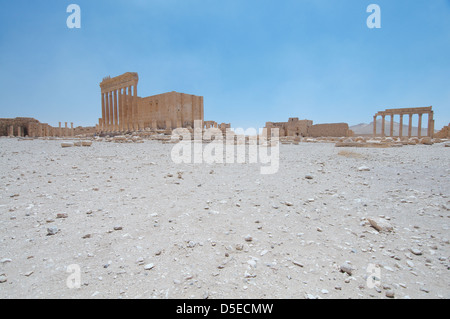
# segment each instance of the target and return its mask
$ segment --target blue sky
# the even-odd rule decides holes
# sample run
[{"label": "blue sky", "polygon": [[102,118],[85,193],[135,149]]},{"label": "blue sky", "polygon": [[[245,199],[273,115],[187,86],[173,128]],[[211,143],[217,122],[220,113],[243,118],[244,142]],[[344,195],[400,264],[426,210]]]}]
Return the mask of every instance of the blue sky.
[{"label": "blue sky", "polygon": [[[205,120],[232,123],[232,127],[263,127],[266,121],[286,121],[290,117],[312,120],[316,123],[346,122],[351,125],[371,122],[375,112],[389,108],[434,106],[437,130],[450,122],[450,0],[286,0],[282,1],[268,0],[115,0],[70,0],[10,1],[2,0],[0,14],[0,117],[30,116],[55,126],[60,121],[86,126],[95,125],[101,115],[99,82],[107,75],[116,76],[126,72],[139,72],[138,96],[145,96],[174,91],[204,96]],[[381,29],[368,29],[366,7],[373,2],[381,7]],[[81,29],[68,29],[66,8],[73,2],[81,7]]]}]

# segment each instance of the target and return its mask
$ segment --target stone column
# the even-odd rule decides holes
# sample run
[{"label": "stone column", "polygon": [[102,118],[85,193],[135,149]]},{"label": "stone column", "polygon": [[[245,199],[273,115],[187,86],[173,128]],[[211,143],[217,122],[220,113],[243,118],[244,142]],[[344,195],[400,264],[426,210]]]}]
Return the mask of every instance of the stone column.
[{"label": "stone column", "polygon": [[74,134],[74,131],[73,122],[71,122],[71,134],[70,134],[73,138]]},{"label": "stone column", "polygon": [[102,103],[102,120],[100,124],[101,128],[101,130],[104,130],[106,125],[105,126],[106,120],[106,111],[105,98],[105,94],[103,93],[101,93]]},{"label": "stone column", "polygon": [[400,122],[399,135],[400,139],[403,135],[403,114],[400,114]]},{"label": "stone column", "polygon": [[134,84],[133,89],[133,96],[132,100],[133,106],[133,113],[134,125],[134,129],[137,130],[139,129],[138,120],[138,113],[137,96],[137,84]]},{"label": "stone column", "polygon": [[61,122],[59,122],[58,137],[62,137],[62,129]]},{"label": "stone column", "polygon": [[113,117],[114,119],[113,96],[112,91],[110,92],[108,92],[109,108],[109,126],[108,124],[109,131],[113,131]]},{"label": "stone column", "polygon": [[105,121],[104,130],[107,131],[109,130],[109,96],[109,92],[107,92],[104,94],[105,100]]},{"label": "stone column", "polygon": [[420,138],[422,134],[421,135],[422,123],[422,115],[424,114],[420,113],[417,115],[419,115],[418,128],[418,137]]},{"label": "stone column", "polygon": [[9,134],[8,135],[12,137],[13,135],[14,137],[14,127],[12,124],[9,128]]},{"label": "stone column", "polygon": [[123,104],[123,111],[124,121],[123,126],[125,131],[128,131],[129,127],[128,110],[128,98],[127,89],[125,86],[123,89],[123,96],[122,100]]},{"label": "stone column", "polygon": [[118,90],[118,100],[119,124],[119,131],[123,132],[123,112],[122,95],[122,88],[121,88],[119,89]]},{"label": "stone column", "polygon": [[382,115],[382,125],[381,136],[384,137],[385,137],[385,115]]},{"label": "stone column", "polygon": [[377,121],[376,123],[377,119],[377,116],[374,116],[373,125],[373,136],[376,137],[377,131]]},{"label": "stone column", "polygon": [[409,114],[409,122],[408,133],[408,137],[411,138],[412,134],[412,120],[413,114]]},{"label": "stone column", "polygon": [[428,137],[433,138],[434,129],[433,128],[433,118],[434,112],[430,112],[429,114],[428,112]]},{"label": "stone column", "polygon": [[390,137],[393,137],[394,135],[394,114],[391,114],[390,129]]},{"label": "stone column", "polygon": [[114,130],[117,131],[119,130],[118,119],[118,97],[117,90],[114,90],[113,94],[114,106]]},{"label": "stone column", "polygon": [[127,100],[128,112],[127,110],[128,116],[128,129],[132,131],[134,130],[133,127],[134,122],[133,113],[132,93],[132,86],[129,86],[128,89],[128,95]]},{"label": "stone column", "polygon": [[66,121],[65,123],[64,136],[67,137],[68,135],[68,124]]}]

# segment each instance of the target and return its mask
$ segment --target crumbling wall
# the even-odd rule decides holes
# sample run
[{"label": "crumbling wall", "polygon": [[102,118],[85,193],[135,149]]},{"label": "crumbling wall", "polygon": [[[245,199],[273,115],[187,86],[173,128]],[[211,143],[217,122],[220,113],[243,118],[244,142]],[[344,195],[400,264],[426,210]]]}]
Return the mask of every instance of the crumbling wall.
[{"label": "crumbling wall", "polygon": [[444,128],[433,136],[436,138],[450,138],[450,124],[448,126],[442,127]]},{"label": "crumbling wall", "polygon": [[318,124],[311,126],[308,130],[308,136],[313,137],[345,137],[349,136],[349,127],[347,123],[335,123],[331,124]]}]

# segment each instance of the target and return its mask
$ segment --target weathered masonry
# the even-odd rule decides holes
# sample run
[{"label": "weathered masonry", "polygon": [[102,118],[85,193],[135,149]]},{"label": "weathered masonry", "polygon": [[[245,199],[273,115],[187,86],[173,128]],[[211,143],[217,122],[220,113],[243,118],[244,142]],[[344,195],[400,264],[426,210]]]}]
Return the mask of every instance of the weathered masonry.
[{"label": "weathered masonry", "polygon": [[348,123],[342,123],[320,124],[313,125],[313,121],[309,120],[300,120],[297,118],[289,118],[288,122],[266,122],[265,131],[266,129],[267,134],[271,135],[271,128],[279,128],[279,137],[345,137],[352,136],[353,132],[349,128]]},{"label": "weathered masonry", "polygon": [[389,136],[392,137],[394,136],[394,118],[397,114],[400,118],[399,133],[399,137],[403,137],[405,132],[403,132],[403,128],[404,116],[408,116],[409,118],[407,137],[412,137],[413,117],[414,115],[418,115],[418,132],[417,134],[419,138],[422,137],[422,129],[423,115],[428,115],[427,136],[432,138],[434,135],[434,113],[431,106],[430,107],[408,108],[392,109],[388,109],[384,111],[379,112],[374,116],[373,135],[376,136],[377,134],[377,120],[378,116],[382,116],[381,132],[381,136],[384,137],[386,136],[385,129],[385,124],[386,116],[390,116],[390,129]]},{"label": "weathered masonry", "polygon": [[60,121],[58,127],[53,127],[46,123],[41,123],[37,120],[33,118],[20,117],[12,119],[0,119],[0,136],[21,137],[72,137],[81,134],[92,134],[96,131],[94,127],[74,127],[71,122],[69,128],[66,121],[63,127]]},{"label": "weathered masonry", "polygon": [[170,92],[143,98],[137,96],[137,87],[139,78],[137,73],[129,72],[113,78],[107,77],[100,83],[101,91],[101,96],[102,116],[99,120],[98,130],[105,132],[118,132],[135,131],[151,129],[157,130],[160,129],[189,128],[194,127],[194,121],[199,120],[203,122],[204,116],[203,97],[175,92]]}]

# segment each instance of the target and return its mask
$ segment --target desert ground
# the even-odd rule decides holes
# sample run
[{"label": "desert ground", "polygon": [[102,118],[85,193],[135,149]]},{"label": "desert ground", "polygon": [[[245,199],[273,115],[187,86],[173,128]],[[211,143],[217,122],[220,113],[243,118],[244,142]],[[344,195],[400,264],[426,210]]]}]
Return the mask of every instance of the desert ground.
[{"label": "desert ground", "polygon": [[[142,143],[115,143],[95,140],[90,147],[61,148],[61,140],[0,138],[0,298],[287,298],[396,298],[450,298],[450,213],[450,149],[442,144],[379,148],[338,148],[332,143],[301,143],[297,145],[280,145],[280,166],[277,174],[260,175],[261,164],[176,164],[171,159],[172,144],[146,140]],[[78,268],[79,286],[70,284],[75,273]]]}]

